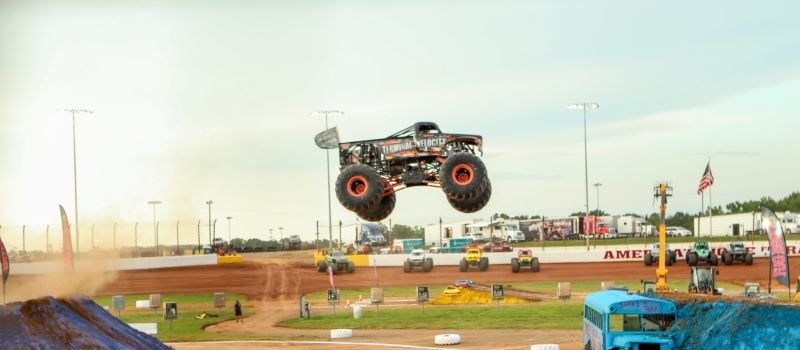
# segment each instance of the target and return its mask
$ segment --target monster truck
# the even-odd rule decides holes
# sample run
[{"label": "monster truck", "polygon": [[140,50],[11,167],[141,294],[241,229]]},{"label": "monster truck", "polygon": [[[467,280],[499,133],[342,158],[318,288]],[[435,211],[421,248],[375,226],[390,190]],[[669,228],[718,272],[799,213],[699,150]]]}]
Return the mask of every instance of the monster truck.
[{"label": "monster truck", "polygon": [[325,259],[318,262],[317,266],[318,272],[326,272],[328,267],[328,266],[332,267],[334,273],[339,272],[344,272],[353,273],[355,270],[355,266],[353,262],[348,261],[347,257],[343,253],[339,251],[332,251],[325,254]]},{"label": "monster truck", "polygon": [[[659,259],[660,251],[660,243],[654,243],[649,251],[645,253],[644,258],[644,263],[646,266],[650,266],[655,263],[658,263]],[[669,247],[669,245],[665,245],[665,252],[668,259],[664,260],[666,265],[670,266],[676,262],[676,252],[672,251]]]},{"label": "monster truck", "polygon": [[414,268],[422,269],[422,271],[426,272],[430,272],[433,268],[433,259],[428,256],[426,259],[424,250],[420,249],[414,249],[411,253],[409,258],[406,259],[404,263],[404,273],[412,272]]},{"label": "monster truck", "polygon": [[717,295],[721,294],[715,285],[715,277],[720,272],[713,267],[709,266],[702,267],[692,266],[691,269],[691,274],[692,278],[688,286],[688,293],[696,293]]},{"label": "monster truck", "polygon": [[728,248],[723,248],[721,253],[722,261],[725,265],[732,265],[735,261],[739,261],[743,262],[747,265],[752,265],[753,261],[753,257],[751,252],[747,251],[745,247],[743,242],[731,242]]},{"label": "monster truck", "polygon": [[539,272],[540,268],[539,265],[539,261],[537,257],[534,257],[532,251],[529,249],[519,249],[517,257],[511,259],[512,272],[516,273],[520,271],[520,267],[530,267],[532,272]]},{"label": "monster truck", "polygon": [[482,209],[488,202],[491,196],[491,186],[485,165],[475,153],[482,152],[483,137],[476,135],[442,133],[437,125],[431,122],[419,122],[383,139],[379,139],[339,143],[340,173],[337,178],[335,188],[338,200],[345,208],[356,213],[361,218],[370,221],[379,221],[389,216],[394,208],[396,200],[395,192],[407,187],[420,186],[441,187],[452,207],[462,212],[471,213]]},{"label": "monster truck", "polygon": [[489,262],[487,257],[482,257],[482,251],[475,246],[471,246],[466,249],[465,257],[462,258],[460,262],[459,267],[460,272],[466,272],[470,268],[478,267],[480,271],[486,271],[489,266]]},{"label": "monster truck", "polygon": [[691,250],[687,252],[686,257],[686,261],[688,265],[693,266],[697,266],[699,261],[704,261],[708,264],[715,267],[718,263],[718,258],[714,252],[709,248],[708,242],[704,241],[697,241]]}]

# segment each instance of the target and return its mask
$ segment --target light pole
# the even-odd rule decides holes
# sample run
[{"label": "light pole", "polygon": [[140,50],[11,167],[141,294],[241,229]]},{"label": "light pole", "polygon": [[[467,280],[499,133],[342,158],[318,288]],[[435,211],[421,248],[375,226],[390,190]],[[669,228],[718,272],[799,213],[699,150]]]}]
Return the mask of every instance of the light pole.
[{"label": "light pole", "polygon": [[282,234],[283,228],[284,227],[279,227],[280,234],[280,238],[281,250],[282,251],[284,250],[283,233]]},{"label": "light pole", "polygon": [[[589,210],[588,189],[588,152],[587,139],[586,116],[586,109],[595,109],[599,108],[599,104],[594,102],[590,103],[585,102],[583,103],[578,103],[567,106],[568,109],[580,109],[583,111],[584,127],[584,144],[585,166],[585,200],[586,198],[585,206],[584,227],[584,231],[585,231],[586,223],[588,219]],[[586,240],[586,249],[589,250],[589,237],[588,232],[585,232]]]},{"label": "light pole", "polygon": [[[326,155],[327,187],[328,200],[329,234],[329,248],[332,248],[332,219],[331,208],[330,169],[329,149],[326,149]],[[314,116],[324,116],[325,120],[325,130],[328,130],[328,116],[330,115],[337,116],[344,115],[344,112],[335,110],[322,110],[311,113]]]},{"label": "light pole", "polygon": [[597,210],[597,216],[600,216],[599,197],[599,187],[602,186],[602,183],[598,183],[600,182],[592,184],[596,187],[596,192]]},{"label": "light pole", "polygon": [[76,253],[80,253],[80,240],[79,231],[78,208],[77,174],[76,140],[75,115],[81,113],[90,114],[94,113],[90,110],[84,109],[63,109],[59,111],[67,112],[71,114],[72,118],[72,125],[73,147],[73,164],[74,186],[75,221],[76,249]]},{"label": "light pole", "polygon": [[226,217],[226,218],[228,221],[228,226],[229,239],[228,241],[230,245],[231,239],[231,221],[232,217],[230,216]]},{"label": "light pole", "polygon": [[156,205],[160,204],[163,202],[156,200],[152,200],[147,203],[153,206],[153,210],[154,234],[154,249],[157,253],[158,251],[158,229],[156,215]]},{"label": "light pole", "polygon": [[209,240],[209,244],[212,248],[213,250],[212,231],[211,212],[211,207],[213,203],[213,200],[209,200],[204,203],[208,205],[208,222]]},{"label": "light pole", "polygon": [[269,230],[269,240],[272,241],[273,241],[273,230],[271,227]]}]

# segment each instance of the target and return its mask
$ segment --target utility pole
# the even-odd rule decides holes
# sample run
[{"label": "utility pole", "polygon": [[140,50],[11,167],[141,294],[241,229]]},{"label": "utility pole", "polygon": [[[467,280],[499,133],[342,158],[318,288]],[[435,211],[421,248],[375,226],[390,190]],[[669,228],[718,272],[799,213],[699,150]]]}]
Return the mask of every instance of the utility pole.
[{"label": "utility pole", "polygon": [[280,240],[281,246],[281,250],[284,250],[284,246],[283,233],[283,227],[279,227]]},{"label": "utility pole", "polygon": [[163,202],[156,200],[152,200],[147,203],[153,206],[153,219],[154,231],[153,229],[154,235],[154,249],[157,254],[158,250],[158,228],[156,216],[156,205],[160,204]]},{"label": "utility pole", "polygon": [[[329,151],[330,150],[326,149],[326,160],[327,182],[328,207],[329,229],[329,248],[332,248],[332,213],[331,205],[330,172],[330,162]],[[316,112],[312,113],[312,115],[317,116],[324,116],[325,122],[325,130],[329,130],[328,121],[328,116],[330,115],[337,116],[344,115],[344,112],[335,110],[321,110]]]},{"label": "utility pole", "polygon": [[227,216],[226,218],[228,221],[228,228],[229,239],[228,241],[230,245],[231,239],[231,221],[232,217],[231,216]]},{"label": "utility pole", "polygon": [[80,239],[79,230],[78,207],[77,173],[76,141],[76,135],[75,118],[76,114],[84,113],[85,114],[90,114],[94,113],[90,110],[84,109],[63,109],[60,111],[66,112],[71,114],[72,118],[73,154],[73,165],[74,187],[75,220],[76,248],[76,253],[80,253]]},{"label": "utility pole", "polygon": [[588,218],[589,212],[588,179],[588,153],[587,138],[586,115],[586,109],[595,109],[599,108],[599,104],[595,103],[589,103],[585,102],[570,105],[566,108],[571,109],[580,109],[583,111],[584,131],[584,144],[585,166],[585,198],[586,200],[585,205],[584,228],[584,233],[586,237],[586,246],[587,252],[589,249],[589,237],[588,233],[586,229]]},{"label": "utility pole", "polygon": [[207,201],[204,203],[208,205],[208,222],[209,228],[208,226],[209,236],[209,244],[213,249],[212,232],[211,211],[211,207],[213,203],[212,199]]}]

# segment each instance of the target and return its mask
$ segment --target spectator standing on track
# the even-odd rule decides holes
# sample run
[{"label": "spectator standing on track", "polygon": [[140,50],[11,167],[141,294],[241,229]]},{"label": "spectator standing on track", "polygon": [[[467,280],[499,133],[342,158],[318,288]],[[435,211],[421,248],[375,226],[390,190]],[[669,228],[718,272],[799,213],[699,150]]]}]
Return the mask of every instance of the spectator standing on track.
[{"label": "spectator standing on track", "polygon": [[242,318],[241,320],[242,312],[241,305],[239,301],[237,299],[234,306],[236,321],[237,322],[243,322]]}]

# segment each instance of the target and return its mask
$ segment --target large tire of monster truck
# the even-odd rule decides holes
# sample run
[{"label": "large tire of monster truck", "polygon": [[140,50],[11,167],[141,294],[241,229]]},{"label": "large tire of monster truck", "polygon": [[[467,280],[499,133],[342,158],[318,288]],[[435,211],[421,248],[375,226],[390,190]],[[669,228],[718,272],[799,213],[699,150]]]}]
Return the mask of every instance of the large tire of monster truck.
[{"label": "large tire of monster truck", "polygon": [[403,264],[404,272],[408,273],[411,272],[411,264],[409,259],[406,259]]},{"label": "large tire of monster truck", "polygon": [[455,345],[460,343],[460,335],[456,334],[440,334],[435,336],[434,340],[434,344],[437,345]]},{"label": "large tire of monster truck", "polygon": [[374,222],[381,221],[388,217],[392,212],[395,206],[396,202],[396,196],[394,192],[389,195],[383,196],[378,205],[363,211],[357,211],[356,213],[360,218],[365,220]]},{"label": "large tire of monster truck", "polygon": [[718,259],[717,255],[712,252],[710,252],[709,258],[709,262],[711,266],[717,266],[718,264]]},{"label": "large tire of monster truck", "polygon": [[644,254],[644,265],[647,266],[651,266],[653,261],[652,256],[649,252]]},{"label": "large tire of monster truck", "polygon": [[511,265],[512,273],[516,273],[519,272],[520,268],[520,264],[518,259],[516,258],[512,258],[511,263]]},{"label": "large tire of monster truck", "polygon": [[447,197],[448,201],[453,208],[461,212],[466,213],[473,213],[478,211],[482,209],[487,204],[491,197],[492,192],[492,188],[491,183],[488,178],[485,181],[485,187],[483,193],[479,197],[469,200],[458,200]]},{"label": "large tire of monster truck", "polygon": [[318,268],[318,272],[326,272],[327,270],[327,263],[324,261],[320,261],[317,266]]},{"label": "large tire of monster truck", "polygon": [[481,257],[479,263],[479,270],[481,271],[485,271],[488,269],[489,265],[489,261],[487,257]]},{"label": "large tire of monster truck", "polygon": [[462,258],[459,264],[459,271],[462,272],[466,272],[468,268],[466,259]]},{"label": "large tire of monster truck", "polygon": [[349,261],[347,263],[347,271],[348,273],[352,273],[355,272],[355,264],[353,262]]},{"label": "large tire of monster truck", "polygon": [[730,254],[727,250],[722,252],[722,261],[724,265],[732,265],[733,263],[733,257],[731,253]]},{"label": "large tire of monster truck", "polygon": [[540,266],[539,261],[537,257],[534,257],[531,263],[531,268],[532,272],[539,272],[540,270]]},{"label": "large tire of monster truck", "polygon": [[453,154],[446,158],[441,167],[440,172],[440,180],[442,189],[448,197],[457,200],[468,200],[476,198],[485,190],[483,181],[488,178],[486,167],[480,158],[470,153],[463,152]]},{"label": "large tire of monster truck", "polygon": [[696,253],[692,252],[689,252],[687,256],[687,264],[690,266],[696,266],[698,262],[698,256]]},{"label": "large tire of monster truck", "polygon": [[347,167],[341,172],[337,178],[335,191],[338,199],[343,206],[349,210],[357,212],[365,211],[378,205],[383,197],[384,187],[384,182],[376,170],[369,166],[362,164],[355,164]]},{"label": "large tire of monster truck", "polygon": [[428,272],[432,271],[433,267],[433,262],[432,258],[426,258],[424,261],[423,266],[423,270],[424,272]]},{"label": "large tire of monster truck", "polygon": [[751,253],[750,252],[746,252],[744,258],[744,263],[747,265],[752,265],[753,263],[753,257]]}]

